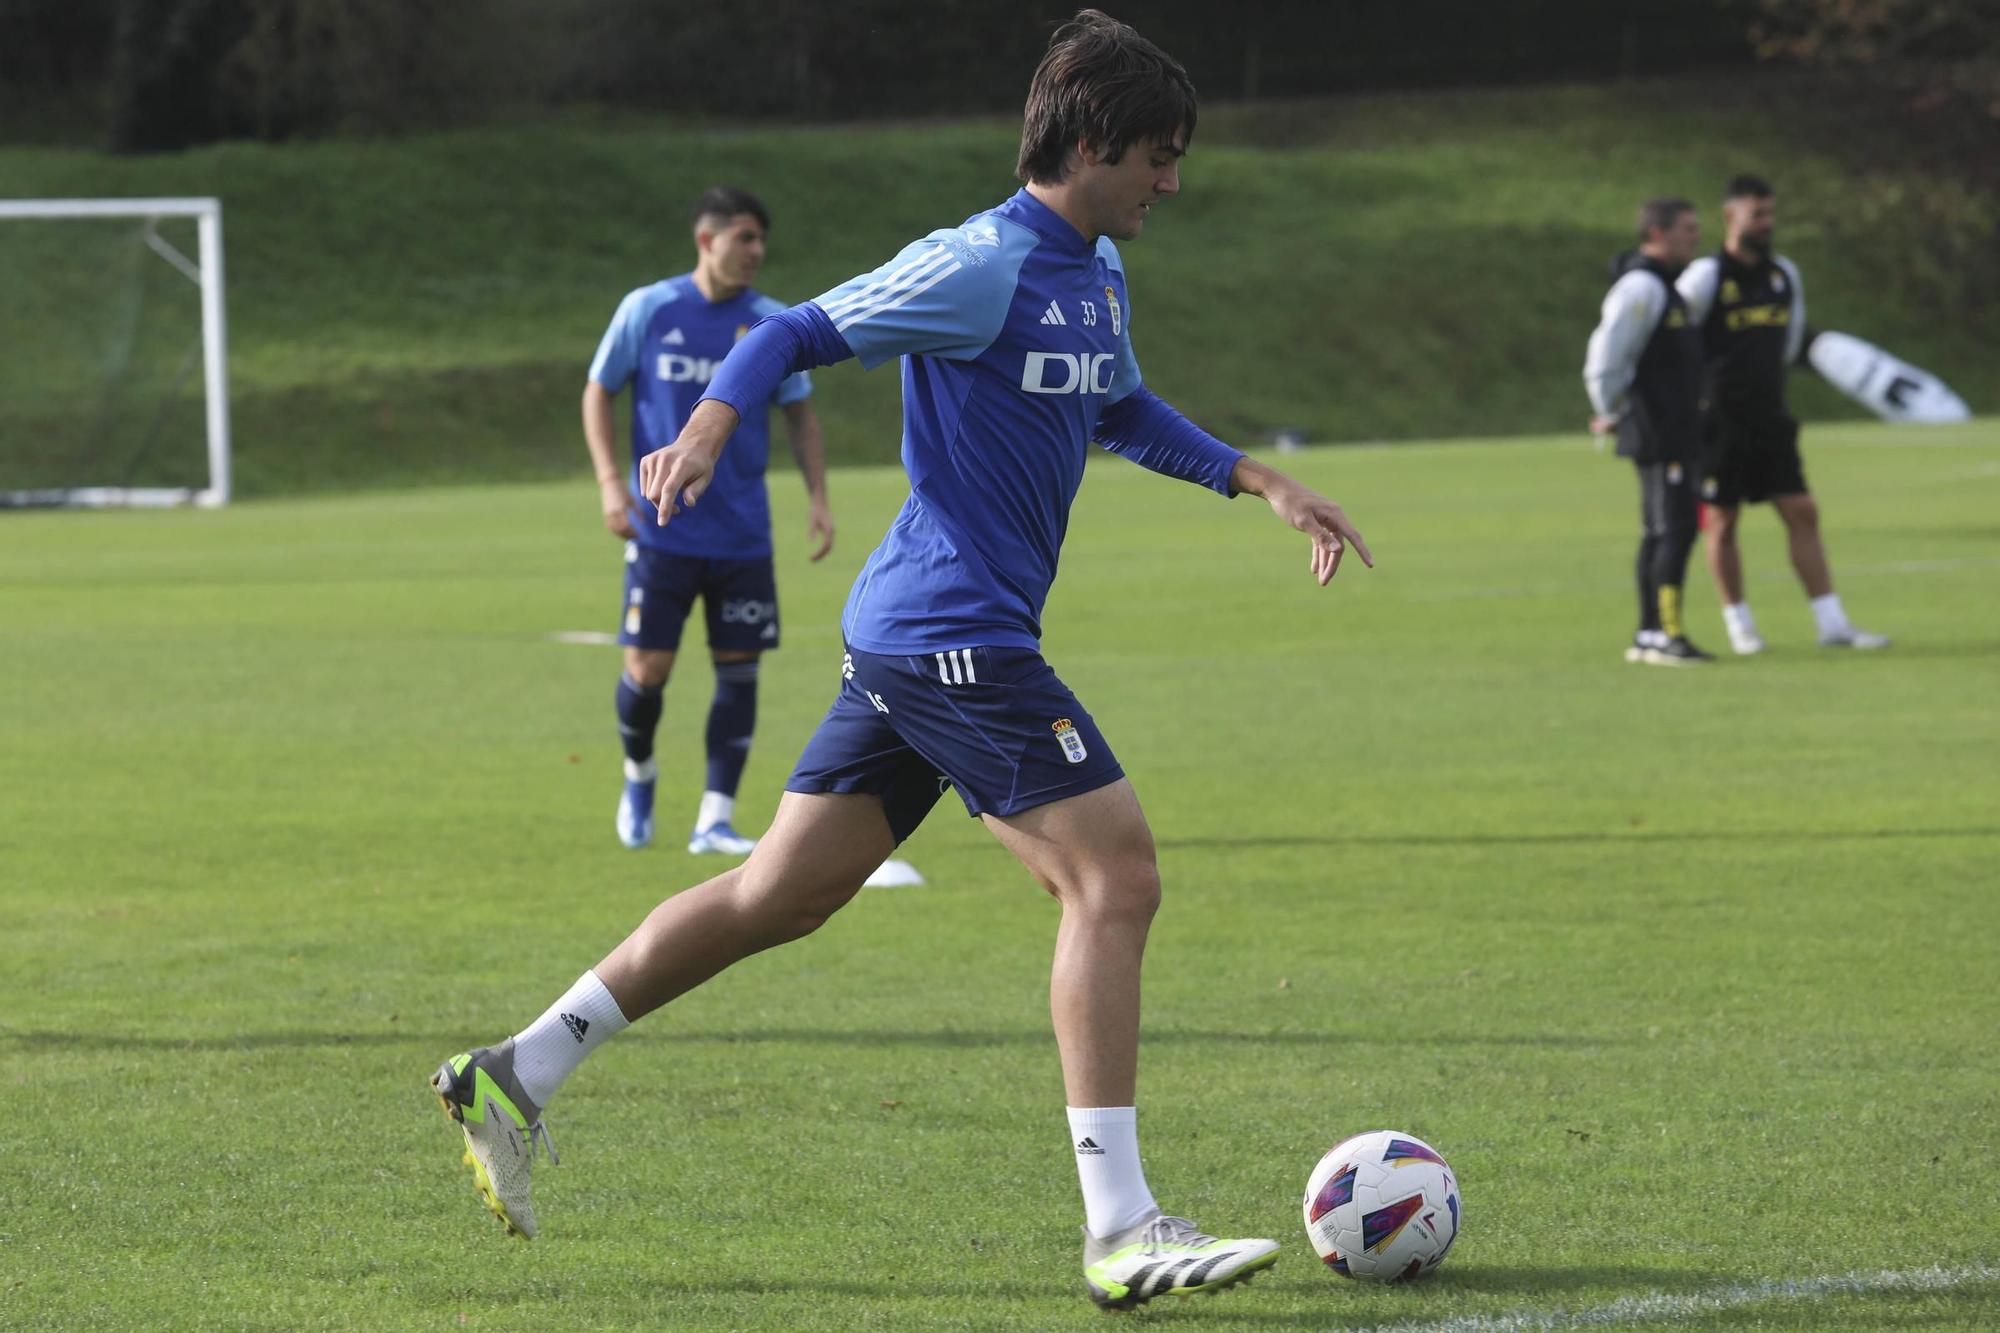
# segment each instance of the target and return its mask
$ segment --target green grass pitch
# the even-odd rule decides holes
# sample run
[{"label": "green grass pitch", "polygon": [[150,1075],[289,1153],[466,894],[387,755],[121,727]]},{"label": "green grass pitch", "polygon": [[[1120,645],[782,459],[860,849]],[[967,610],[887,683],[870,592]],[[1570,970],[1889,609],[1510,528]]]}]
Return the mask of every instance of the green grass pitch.
[{"label": "green grass pitch", "polygon": [[[1485,1327],[1988,1328],[2000,1296],[2000,816],[1999,433],[1990,421],[1953,429],[1808,428],[1805,445],[1841,588],[1858,621],[1898,639],[1877,656],[1818,650],[1771,516],[1750,516],[1745,554],[1770,653],[1692,673],[1624,666],[1637,501],[1629,469],[1576,438],[1311,452],[1289,462],[1351,509],[1380,559],[1313,588],[1303,547],[1251,499],[1230,503],[1107,460],[1087,477],[1046,626],[1048,655],[1106,727],[1152,816],[1168,892],[1149,956],[1141,1103],[1150,1181],[1170,1211],[1287,1242],[1277,1270],[1248,1289],[1133,1315],[1150,1327],[1324,1329],[1520,1317]],[[1077,1200],[1044,990],[1056,909],[949,797],[907,848],[929,887],[866,893],[812,940],[754,959],[607,1046],[550,1109],[565,1164],[538,1174],[543,1239],[509,1243],[481,1209],[423,1079],[441,1057],[522,1025],[664,896],[707,872],[674,843],[692,808],[709,679],[698,652],[668,694],[661,847],[636,855],[615,845],[614,652],[548,636],[613,626],[619,557],[585,482],[255,503],[218,513],[0,514],[0,1091],[0,1327],[1106,1328],[1080,1292]],[[1348,1132],[1387,1125],[1436,1142],[1463,1178],[1467,1230],[1445,1270],[1414,1288],[1361,1288],[1323,1272],[1301,1233],[1298,1197],[1318,1153]],[[741,822],[755,830],[837,682],[839,598],[903,493],[898,472],[837,472],[838,551],[809,567],[795,479],[776,475],[786,646],[770,660]],[[1713,591],[1697,564],[1689,601],[1696,638],[1722,647]]]}]

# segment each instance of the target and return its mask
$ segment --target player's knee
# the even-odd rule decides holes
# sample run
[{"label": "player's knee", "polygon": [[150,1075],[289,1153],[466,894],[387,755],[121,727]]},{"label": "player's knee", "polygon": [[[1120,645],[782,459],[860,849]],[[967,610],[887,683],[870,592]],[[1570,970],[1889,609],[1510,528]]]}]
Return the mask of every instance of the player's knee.
[{"label": "player's knee", "polygon": [[814,933],[854,896],[860,885],[829,881],[808,883],[772,881],[753,873],[745,873],[736,886],[735,898],[739,911],[755,920],[770,944],[790,942]]},{"label": "player's knee", "polygon": [[1148,849],[1133,852],[1096,864],[1079,873],[1064,898],[1066,904],[1093,917],[1108,919],[1151,921],[1161,902],[1161,883],[1156,861]]},{"label": "player's knee", "polygon": [[1815,499],[1809,494],[1802,494],[1789,499],[1783,510],[1787,523],[1792,529],[1801,533],[1813,533],[1817,531],[1819,522],[1819,512]]},{"label": "player's knee", "polygon": [[670,677],[675,657],[674,652],[634,649],[628,649],[625,656],[625,672],[634,683],[645,690],[663,687]]}]

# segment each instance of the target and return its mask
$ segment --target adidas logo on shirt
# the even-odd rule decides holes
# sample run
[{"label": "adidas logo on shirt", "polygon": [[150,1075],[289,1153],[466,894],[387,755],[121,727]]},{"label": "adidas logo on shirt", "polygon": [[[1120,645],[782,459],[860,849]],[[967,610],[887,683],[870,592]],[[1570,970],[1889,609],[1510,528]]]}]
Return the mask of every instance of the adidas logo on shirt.
[{"label": "adidas logo on shirt", "polygon": [[589,1021],[571,1013],[564,1013],[560,1016],[562,1022],[579,1044],[583,1042],[589,1026]]},{"label": "adidas logo on shirt", "polygon": [[1066,321],[1061,312],[1057,300],[1052,300],[1038,322],[1044,325],[1066,325]]},{"label": "adidas logo on shirt", "polygon": [[686,342],[684,336],[680,328],[674,328],[664,335],[663,342],[668,345],[680,346]]},{"label": "adidas logo on shirt", "polygon": [[1095,1144],[1093,1139],[1087,1136],[1077,1142],[1076,1149],[1077,1155],[1104,1155],[1105,1150]]}]

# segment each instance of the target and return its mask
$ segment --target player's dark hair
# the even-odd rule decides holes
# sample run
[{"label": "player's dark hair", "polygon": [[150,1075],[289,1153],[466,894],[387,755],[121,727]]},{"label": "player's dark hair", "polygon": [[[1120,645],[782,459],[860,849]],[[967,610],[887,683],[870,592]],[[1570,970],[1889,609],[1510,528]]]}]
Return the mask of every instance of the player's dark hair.
[{"label": "player's dark hair", "polygon": [[1740,174],[1730,179],[1727,185],[1724,197],[1726,201],[1747,198],[1771,198],[1775,191],[1767,180],[1759,176],[1751,174]]},{"label": "player's dark hair", "polygon": [[1636,219],[1636,233],[1639,241],[1643,243],[1650,239],[1651,233],[1656,229],[1663,231],[1672,228],[1682,214],[1695,211],[1694,203],[1683,197],[1657,197],[1647,201],[1639,208]]},{"label": "player's dark hair", "polygon": [[1083,9],[1054,32],[1047,51],[1034,73],[1025,108],[1017,176],[1030,183],[1056,184],[1065,178],[1067,153],[1080,141],[1096,144],[1108,162],[1117,163],[1132,143],[1171,142],[1179,135],[1183,149],[1195,130],[1197,106],[1196,92],[1183,66],[1131,27],[1095,9]]},{"label": "player's dark hair", "polygon": [[706,190],[696,203],[690,216],[690,224],[698,227],[703,218],[718,217],[726,220],[741,214],[751,215],[768,233],[771,225],[768,210],[756,196],[740,188],[725,186],[713,186]]}]

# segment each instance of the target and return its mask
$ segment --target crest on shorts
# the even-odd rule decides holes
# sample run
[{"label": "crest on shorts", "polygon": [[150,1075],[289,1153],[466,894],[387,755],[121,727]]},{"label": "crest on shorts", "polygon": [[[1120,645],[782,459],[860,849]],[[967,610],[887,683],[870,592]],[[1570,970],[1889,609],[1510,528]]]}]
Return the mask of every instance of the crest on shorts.
[{"label": "crest on shorts", "polygon": [[1114,290],[1110,285],[1105,285],[1104,292],[1111,318],[1112,331],[1115,337],[1122,333],[1122,314],[1120,305]]},{"label": "crest on shorts", "polygon": [[1082,763],[1087,757],[1087,751],[1081,736],[1072,720],[1067,718],[1061,718],[1052,723],[1052,730],[1064,753],[1067,762],[1074,764]]}]

